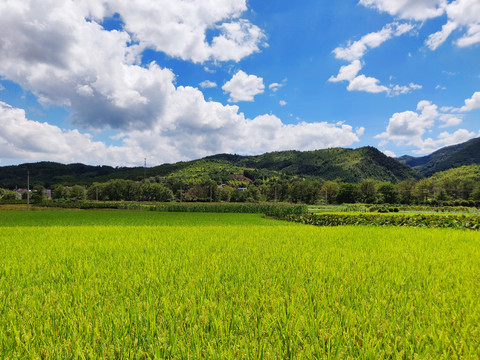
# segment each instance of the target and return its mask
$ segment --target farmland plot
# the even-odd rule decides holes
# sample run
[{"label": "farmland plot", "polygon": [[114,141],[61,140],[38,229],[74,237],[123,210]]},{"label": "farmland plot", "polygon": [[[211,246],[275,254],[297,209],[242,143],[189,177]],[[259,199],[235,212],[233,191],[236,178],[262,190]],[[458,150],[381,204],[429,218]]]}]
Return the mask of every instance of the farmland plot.
[{"label": "farmland plot", "polygon": [[[480,357],[480,241],[477,233],[459,230],[352,227],[325,228],[262,219],[260,215],[220,214],[152,214],[142,221],[142,212],[119,216],[114,212],[79,212],[74,215],[56,211],[46,226],[41,226],[41,216],[26,214],[23,226],[0,214],[0,351],[1,358],[66,358],[191,359],[366,358],[424,358],[428,359],[475,358]],[[73,215],[82,226],[71,226]]]}]

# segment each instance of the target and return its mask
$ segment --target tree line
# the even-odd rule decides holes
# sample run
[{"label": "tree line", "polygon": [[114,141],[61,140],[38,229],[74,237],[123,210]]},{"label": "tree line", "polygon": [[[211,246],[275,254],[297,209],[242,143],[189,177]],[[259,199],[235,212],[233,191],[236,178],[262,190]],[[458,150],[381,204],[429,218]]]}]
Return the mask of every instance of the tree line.
[{"label": "tree line", "polygon": [[[354,203],[379,204],[417,204],[442,205],[451,203],[476,206],[480,200],[480,182],[470,178],[466,179],[453,178],[441,179],[428,178],[417,181],[405,180],[397,183],[383,182],[367,179],[357,184],[338,181],[326,181],[303,179],[283,179],[274,177],[247,182],[233,180],[225,184],[219,184],[212,179],[194,183],[188,183],[179,178],[162,178],[158,177],[140,181],[117,179],[102,183],[95,183],[88,187],[77,185],[70,187],[58,185],[52,189],[52,200],[57,201],[80,201],[87,200],[110,201],[201,202],[283,202],[313,204],[331,204]],[[35,185],[31,194],[31,202],[39,202],[45,200],[44,189],[41,185]],[[0,199],[6,200],[13,199],[18,195],[13,191],[0,189]]]}]

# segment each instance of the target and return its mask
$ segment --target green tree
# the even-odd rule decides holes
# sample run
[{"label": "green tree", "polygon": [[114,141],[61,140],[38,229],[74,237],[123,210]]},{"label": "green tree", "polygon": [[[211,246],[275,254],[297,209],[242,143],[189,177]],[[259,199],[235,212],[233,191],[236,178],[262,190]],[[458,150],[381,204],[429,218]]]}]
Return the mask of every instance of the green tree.
[{"label": "green tree", "polygon": [[397,195],[395,187],[392,183],[388,182],[385,182],[378,185],[378,191],[381,195],[381,201],[384,203],[393,204],[397,202]]},{"label": "green tree", "polygon": [[64,186],[60,184],[54,187],[52,194],[52,198],[55,199],[65,199],[66,197],[66,190]]},{"label": "green tree", "polygon": [[82,201],[86,199],[86,197],[87,193],[85,188],[79,185],[76,185],[71,188],[69,197],[71,200],[78,201]]},{"label": "green tree", "polygon": [[332,181],[328,181],[324,183],[323,184],[321,190],[323,197],[324,195],[325,203],[327,204],[332,203],[336,198],[338,194],[339,190],[339,186],[337,182]]},{"label": "green tree", "polygon": [[410,204],[413,202],[414,198],[415,182],[412,180],[405,180],[396,184],[395,187],[400,203],[405,204]]},{"label": "green tree", "polygon": [[360,195],[359,188],[356,184],[348,183],[341,183],[340,186],[339,191],[336,197],[336,202],[340,204],[343,203],[351,203],[349,204],[356,203],[360,199]]},{"label": "green tree", "polygon": [[35,185],[33,188],[33,190],[31,196],[31,202],[34,203],[41,203],[44,199],[45,201],[45,188],[41,185]]},{"label": "green tree", "polygon": [[375,202],[377,193],[376,184],[375,180],[369,179],[365,179],[360,183],[359,187],[360,195],[360,199],[365,203],[366,203],[370,204]]}]

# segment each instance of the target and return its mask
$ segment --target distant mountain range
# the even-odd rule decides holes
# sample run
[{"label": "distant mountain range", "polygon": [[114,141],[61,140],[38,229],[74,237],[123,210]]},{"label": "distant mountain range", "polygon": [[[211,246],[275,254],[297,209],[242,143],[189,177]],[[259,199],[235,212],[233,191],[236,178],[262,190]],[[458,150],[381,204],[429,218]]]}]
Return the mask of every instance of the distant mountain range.
[{"label": "distant mountain range", "polygon": [[[383,181],[395,182],[407,179],[417,179],[430,176],[438,172],[465,165],[480,164],[480,137],[461,144],[443,148],[427,156],[421,157],[403,156],[396,159],[390,158],[374,147],[364,147],[356,149],[335,148],[312,151],[288,151],[274,152],[253,156],[222,154],[207,157],[197,160],[160,165],[146,170],[147,177],[157,177],[173,178],[191,181],[210,178],[219,183],[225,181],[233,174],[241,174],[252,180],[263,178],[276,177],[291,178],[295,177],[328,180],[337,180],[356,183],[368,178]],[[0,187],[6,188],[25,187],[27,170],[31,173],[32,184],[41,184],[49,188],[56,184],[71,185],[75,184],[84,185],[116,179],[140,180],[144,178],[144,167],[116,168],[109,166],[92,166],[81,164],[71,164],[67,165],[51,162],[39,162],[12,166],[0,167]]]},{"label": "distant mountain range", "polygon": [[429,177],[439,172],[466,165],[473,165],[480,164],[480,138],[475,138],[466,142],[459,144],[442,148],[429,155],[421,157],[414,157],[406,155],[396,159],[401,163],[407,165],[418,171],[423,177]]}]

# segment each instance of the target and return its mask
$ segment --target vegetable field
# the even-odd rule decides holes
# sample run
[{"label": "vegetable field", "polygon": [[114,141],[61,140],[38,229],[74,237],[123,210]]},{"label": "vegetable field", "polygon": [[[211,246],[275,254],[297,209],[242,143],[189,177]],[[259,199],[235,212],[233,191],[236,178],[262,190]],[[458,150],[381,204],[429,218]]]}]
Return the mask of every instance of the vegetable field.
[{"label": "vegetable field", "polygon": [[477,231],[384,227],[318,227],[266,219],[257,214],[222,214],[98,211],[51,211],[35,212],[0,211],[0,357],[6,359],[94,358],[117,359],[318,359],[339,358],[475,359],[480,357],[480,239]]}]

